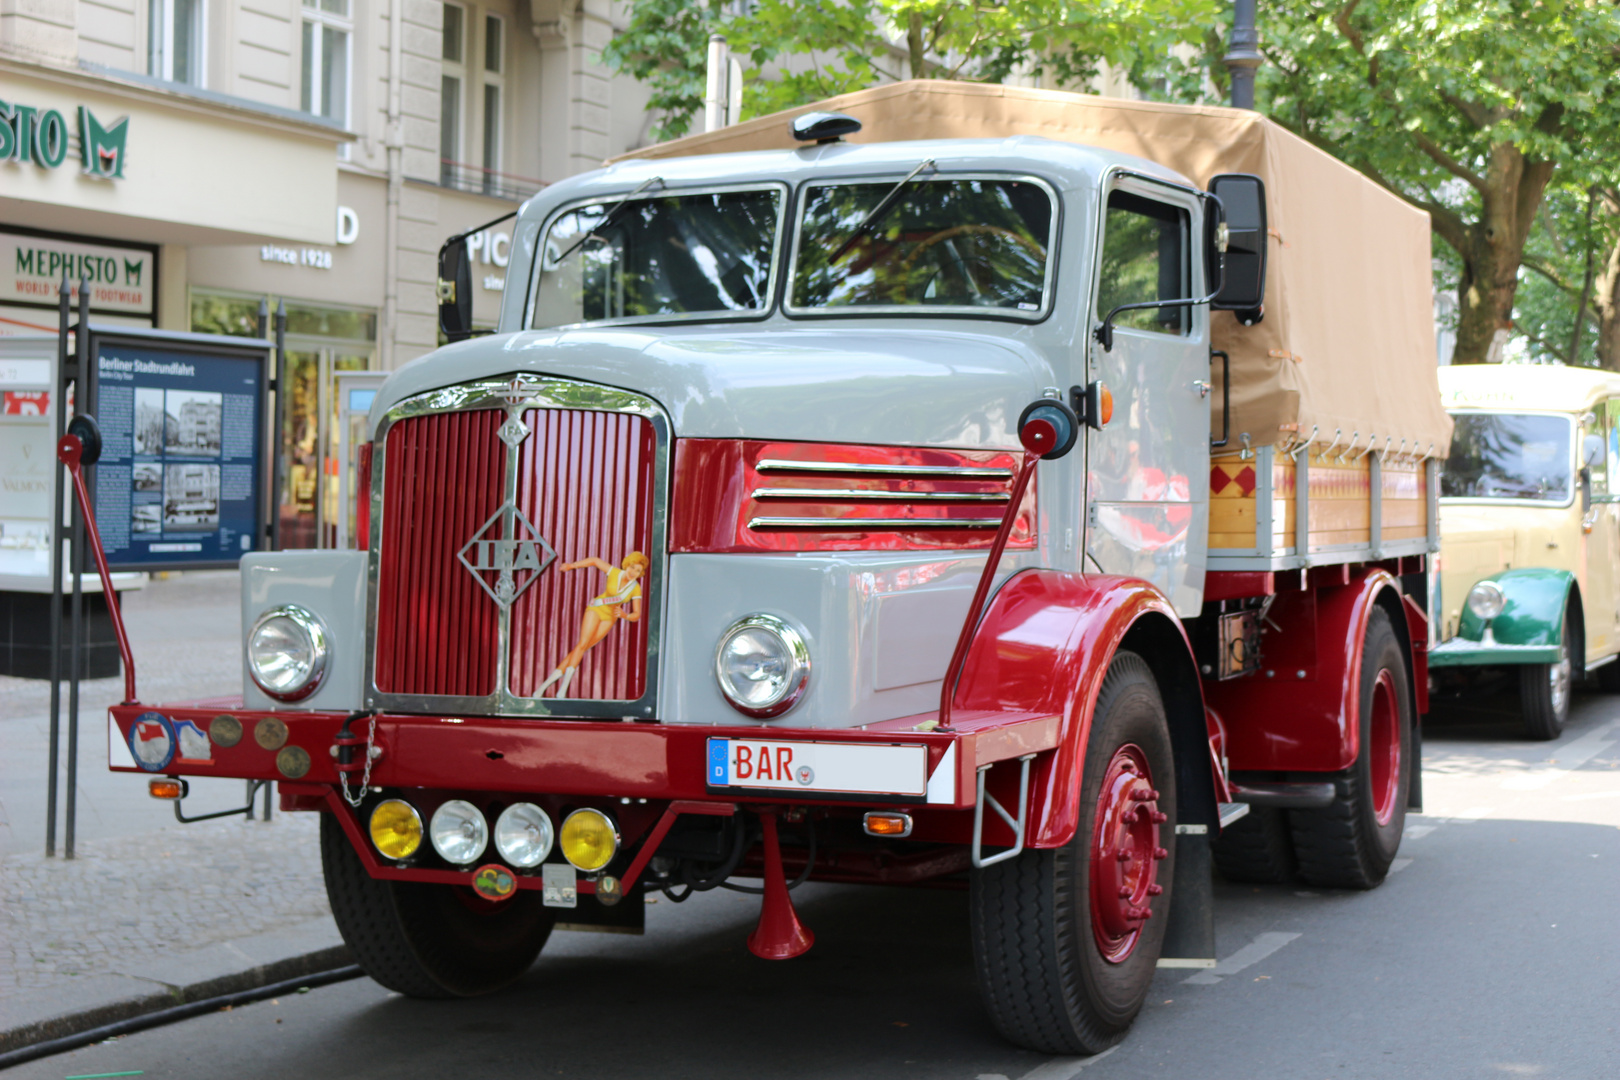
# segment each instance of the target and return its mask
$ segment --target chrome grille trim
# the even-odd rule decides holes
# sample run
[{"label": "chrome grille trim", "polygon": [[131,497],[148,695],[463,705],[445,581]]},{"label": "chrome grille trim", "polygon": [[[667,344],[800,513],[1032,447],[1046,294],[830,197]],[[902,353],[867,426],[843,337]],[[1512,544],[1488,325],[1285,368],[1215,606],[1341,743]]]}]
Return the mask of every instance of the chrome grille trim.
[{"label": "chrome grille trim", "polygon": [[904,531],[914,529],[996,529],[1002,524],[1002,518],[884,518],[816,517],[772,517],[753,517],[747,526],[751,529],[774,528],[807,528],[826,532],[849,531]]},{"label": "chrome grille trim", "polygon": [[759,488],[750,493],[750,497],[756,499],[781,499],[807,501],[827,500],[834,501],[954,502],[988,502],[1004,504],[1010,500],[1007,492],[987,492],[914,491],[871,489],[776,488]]},{"label": "chrome grille trim", "polygon": [[873,477],[913,478],[924,477],[993,481],[1010,479],[1013,474],[1011,469],[992,467],[951,466],[920,466],[769,459],[762,459],[753,468],[761,473],[840,474],[854,474]]}]

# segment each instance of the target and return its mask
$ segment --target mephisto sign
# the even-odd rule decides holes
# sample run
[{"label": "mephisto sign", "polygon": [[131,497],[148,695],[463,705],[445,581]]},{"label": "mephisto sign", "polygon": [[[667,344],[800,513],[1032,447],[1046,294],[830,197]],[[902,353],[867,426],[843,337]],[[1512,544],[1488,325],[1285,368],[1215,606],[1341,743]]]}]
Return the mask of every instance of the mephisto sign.
[{"label": "mephisto sign", "polygon": [[92,178],[122,179],[129,117],[123,117],[109,125],[103,125],[84,104],[77,107],[75,131],[70,134],[69,123],[61,111],[0,100],[0,161],[10,160],[51,169],[61,166],[68,157],[71,142],[76,142],[83,173]]}]

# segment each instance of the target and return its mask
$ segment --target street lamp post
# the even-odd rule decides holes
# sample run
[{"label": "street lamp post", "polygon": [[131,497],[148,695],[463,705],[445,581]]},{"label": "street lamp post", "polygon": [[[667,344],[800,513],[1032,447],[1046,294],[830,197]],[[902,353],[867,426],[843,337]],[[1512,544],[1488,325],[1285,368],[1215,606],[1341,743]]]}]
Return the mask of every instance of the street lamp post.
[{"label": "street lamp post", "polygon": [[1223,59],[1230,72],[1231,105],[1236,108],[1254,109],[1254,72],[1263,60],[1258,48],[1255,11],[1255,0],[1234,0],[1234,13],[1228,52]]}]

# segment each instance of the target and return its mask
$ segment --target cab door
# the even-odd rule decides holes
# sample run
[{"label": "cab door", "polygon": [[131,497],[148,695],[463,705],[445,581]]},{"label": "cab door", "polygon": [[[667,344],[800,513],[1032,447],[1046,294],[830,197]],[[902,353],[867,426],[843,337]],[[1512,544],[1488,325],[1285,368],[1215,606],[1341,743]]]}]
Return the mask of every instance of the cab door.
[{"label": "cab door", "polygon": [[1609,399],[1594,409],[1592,422],[1582,426],[1582,447],[1588,434],[1602,439],[1605,451],[1591,467],[1592,502],[1582,519],[1585,575],[1583,602],[1585,610],[1587,658],[1593,660],[1620,652],[1620,399]]},{"label": "cab door", "polygon": [[[1112,349],[1108,351],[1088,336],[1088,378],[1101,380],[1113,397],[1112,418],[1101,431],[1088,430],[1086,549],[1091,562],[1102,572],[1146,579],[1161,587],[1181,616],[1192,617],[1201,609],[1206,555],[1209,458],[1209,356],[1207,307],[1178,306],[1124,311],[1115,319]],[[1205,291],[1193,228],[1198,199],[1193,192],[1116,175],[1105,197],[1092,323],[1096,326],[1116,305],[1189,298]]]}]

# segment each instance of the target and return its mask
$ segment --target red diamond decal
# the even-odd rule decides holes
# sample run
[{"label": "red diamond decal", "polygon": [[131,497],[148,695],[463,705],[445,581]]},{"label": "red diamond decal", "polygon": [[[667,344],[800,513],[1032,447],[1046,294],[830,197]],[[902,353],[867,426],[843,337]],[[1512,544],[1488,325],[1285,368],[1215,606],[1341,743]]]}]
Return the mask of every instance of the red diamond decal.
[{"label": "red diamond decal", "polygon": [[1245,498],[1253,493],[1256,483],[1256,475],[1253,468],[1249,466],[1245,466],[1234,479]]},{"label": "red diamond decal", "polygon": [[1224,469],[1218,465],[1212,465],[1210,472],[1210,489],[1213,494],[1218,494],[1231,482],[1231,478],[1227,475]]}]

